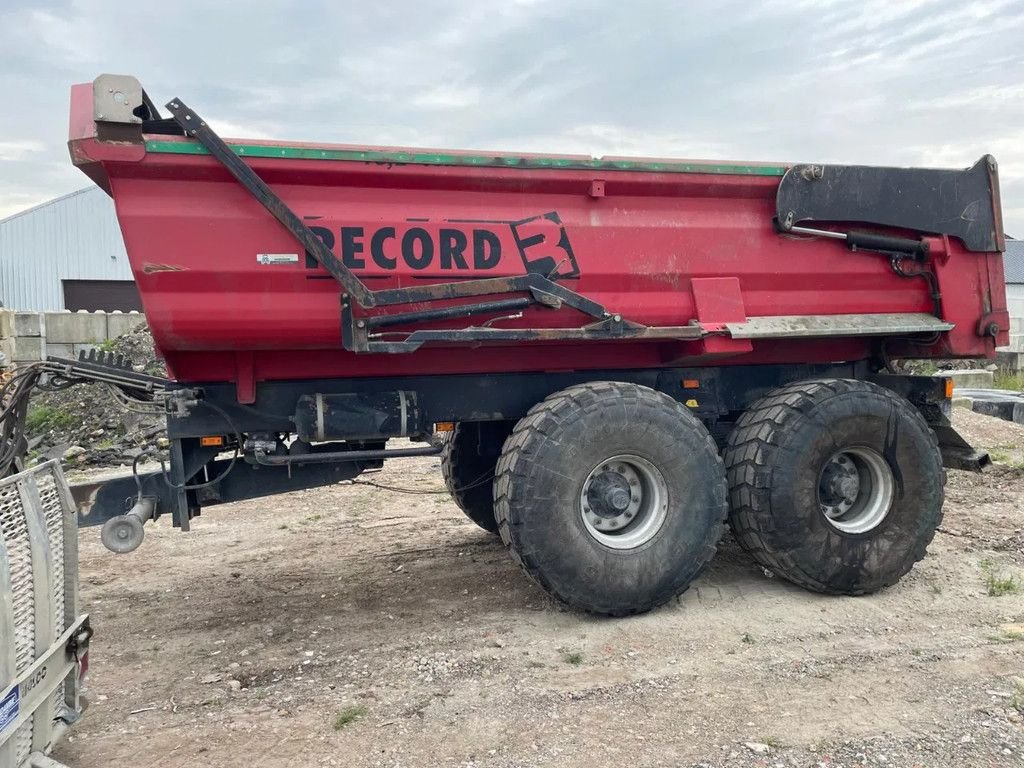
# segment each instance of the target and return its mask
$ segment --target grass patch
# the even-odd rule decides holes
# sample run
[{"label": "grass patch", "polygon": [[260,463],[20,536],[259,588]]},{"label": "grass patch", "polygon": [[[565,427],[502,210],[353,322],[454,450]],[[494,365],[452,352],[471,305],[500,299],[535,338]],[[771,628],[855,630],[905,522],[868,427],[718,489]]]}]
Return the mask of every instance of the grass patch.
[{"label": "grass patch", "polygon": [[987,636],[990,641],[1000,644],[1007,644],[1017,642],[1024,641],[1024,632],[1013,630],[1001,629],[999,633]]},{"label": "grass patch", "polygon": [[336,731],[340,730],[362,718],[366,713],[366,708],[362,706],[352,706],[344,709],[337,713],[333,722],[333,727]]},{"label": "grass patch", "polygon": [[76,425],[78,421],[75,415],[51,406],[39,405],[29,410],[26,419],[26,427],[29,433],[45,432],[51,429],[67,429]]},{"label": "grass patch", "polygon": [[1009,390],[1024,391],[1024,371],[1015,371],[1008,369],[999,369],[994,374],[994,384],[995,388]]},{"label": "grass patch", "polygon": [[1021,590],[1021,581],[1012,574],[1008,574],[998,569],[997,565],[990,560],[982,560],[980,565],[984,578],[984,582],[989,596],[994,597],[1016,594]]},{"label": "grass patch", "polygon": [[582,652],[578,651],[567,651],[563,653],[563,658],[566,663],[572,665],[579,665],[583,662],[584,656]]}]

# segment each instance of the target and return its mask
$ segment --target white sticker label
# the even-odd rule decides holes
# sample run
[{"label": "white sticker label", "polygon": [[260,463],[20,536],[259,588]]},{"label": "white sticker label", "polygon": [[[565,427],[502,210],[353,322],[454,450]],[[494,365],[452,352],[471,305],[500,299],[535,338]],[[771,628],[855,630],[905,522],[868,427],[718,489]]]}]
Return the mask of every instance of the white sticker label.
[{"label": "white sticker label", "polygon": [[298,254],[284,254],[262,253],[256,255],[257,263],[263,265],[290,264],[297,264],[299,260]]}]

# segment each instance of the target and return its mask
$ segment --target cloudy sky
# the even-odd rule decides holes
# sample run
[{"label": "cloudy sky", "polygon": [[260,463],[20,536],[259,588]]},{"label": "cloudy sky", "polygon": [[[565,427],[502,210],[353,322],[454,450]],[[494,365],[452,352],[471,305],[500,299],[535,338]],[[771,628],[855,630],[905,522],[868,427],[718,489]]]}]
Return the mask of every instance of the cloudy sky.
[{"label": "cloudy sky", "polygon": [[551,152],[657,155],[698,158],[966,167],[987,151],[1000,161],[1005,220],[1009,234],[1024,237],[1024,0],[775,0],[741,2],[697,0],[575,2],[571,0],[420,0],[416,2],[217,2],[189,0],[152,4],[105,0],[43,1],[0,0],[0,217],[88,184],[69,163],[65,146],[68,86],[104,72],[135,74],[159,105],[179,95],[228,136]]}]

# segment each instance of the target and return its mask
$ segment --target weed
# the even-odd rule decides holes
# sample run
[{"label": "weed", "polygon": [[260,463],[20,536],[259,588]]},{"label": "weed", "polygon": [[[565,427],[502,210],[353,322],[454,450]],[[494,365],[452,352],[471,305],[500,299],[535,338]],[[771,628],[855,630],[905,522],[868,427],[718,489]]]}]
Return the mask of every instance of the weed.
[{"label": "weed", "polygon": [[1020,371],[1015,371],[1004,368],[997,370],[994,374],[994,384],[995,388],[1009,390],[1024,391],[1024,372]]},{"label": "weed", "polygon": [[942,594],[942,586],[937,583],[933,582],[928,586],[933,594],[938,595]]},{"label": "weed", "polygon": [[1011,575],[1006,576],[990,573],[986,575],[986,584],[989,596],[996,597],[1012,594],[1017,594],[1020,589],[1020,583],[1017,578]]},{"label": "weed", "polygon": [[51,429],[67,429],[76,425],[78,421],[74,415],[51,406],[41,405],[29,410],[26,419],[26,428],[29,433],[38,433],[47,431]]},{"label": "weed", "polygon": [[1024,641],[1024,632],[1010,629],[1001,629],[998,634],[989,635],[987,639],[998,644],[1006,644],[1020,641]]},{"label": "weed", "polygon": [[923,651],[919,648],[914,648],[912,649],[911,650],[911,654],[918,657],[922,655]]},{"label": "weed", "polygon": [[748,633],[746,633],[742,636],[741,641],[746,644],[753,644],[756,642],[754,637]]},{"label": "weed", "polygon": [[288,525],[284,523],[281,524],[277,526],[278,530],[284,530],[288,529]]},{"label": "weed", "polygon": [[114,352],[116,348],[116,339],[106,339],[99,345],[99,349],[104,352]]},{"label": "weed", "polygon": [[1018,681],[1015,686],[1015,689],[1013,697],[1011,701],[1012,706],[1020,713],[1024,714],[1024,682]]},{"label": "weed", "polygon": [[366,708],[362,706],[350,706],[338,712],[334,719],[333,726],[334,730],[338,731],[362,718],[366,713]]},{"label": "weed", "polygon": [[319,513],[314,513],[306,518],[306,521],[311,522],[315,522],[321,520],[323,517],[323,515]]},{"label": "weed", "polygon": [[578,651],[566,651],[564,654],[564,661],[571,665],[580,665],[583,661],[583,653]]},{"label": "weed", "polygon": [[762,743],[765,744],[771,748],[777,750],[782,747],[782,743],[777,739],[771,736],[767,736],[762,739]]},{"label": "weed", "polygon": [[998,571],[996,564],[989,559],[981,560],[980,567],[984,575],[985,585],[989,596],[996,597],[1013,594],[1017,594],[1020,590],[1021,584],[1020,580],[1013,575]]},{"label": "weed", "polygon": [[1007,463],[1010,459],[1010,454],[1000,450],[993,450],[990,452],[990,456],[994,462]]}]

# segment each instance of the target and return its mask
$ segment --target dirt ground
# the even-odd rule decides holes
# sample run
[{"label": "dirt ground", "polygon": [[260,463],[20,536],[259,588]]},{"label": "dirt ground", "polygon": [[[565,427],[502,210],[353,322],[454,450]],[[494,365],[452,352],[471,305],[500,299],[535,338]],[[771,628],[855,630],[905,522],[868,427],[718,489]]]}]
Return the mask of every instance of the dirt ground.
[{"label": "dirt ground", "polygon": [[[553,603],[517,569],[499,541],[468,522],[445,494],[405,495],[359,485],[339,486],[207,509],[187,535],[172,530],[166,518],[149,528],[141,549],[121,557],[103,550],[96,527],[81,532],[82,593],[97,632],[91,649],[90,709],[55,757],[77,768],[237,766],[636,766],[1007,766],[1024,764],[1024,592],[989,597],[986,580],[1024,577],[1024,428],[960,411],[957,425],[978,444],[997,451],[1003,463],[984,476],[950,471],[945,521],[926,558],[900,584],[877,595],[858,598],[822,597],[765,575],[727,535],[711,568],[676,602],[643,617],[613,620],[583,616]],[[368,479],[425,491],[442,488],[436,459],[398,461]]]}]

